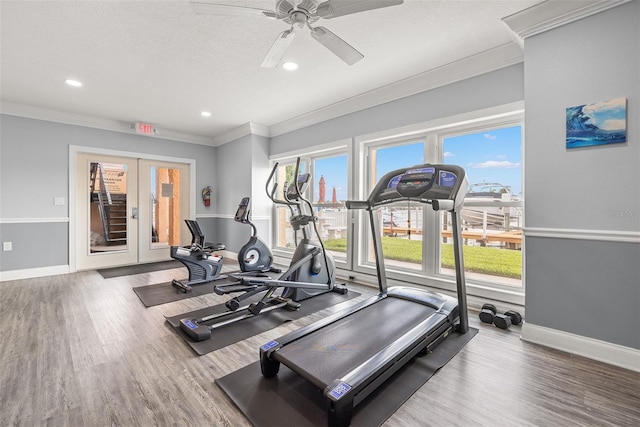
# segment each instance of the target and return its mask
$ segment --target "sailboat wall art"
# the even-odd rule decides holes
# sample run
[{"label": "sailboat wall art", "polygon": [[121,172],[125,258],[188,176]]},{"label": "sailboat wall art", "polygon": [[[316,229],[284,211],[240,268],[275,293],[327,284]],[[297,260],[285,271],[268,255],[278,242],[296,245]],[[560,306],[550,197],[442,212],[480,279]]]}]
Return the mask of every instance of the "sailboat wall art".
[{"label": "sailboat wall art", "polygon": [[566,108],[566,149],[622,143],[626,142],[626,106],[627,102],[626,98],[617,98],[612,100],[590,104]]}]

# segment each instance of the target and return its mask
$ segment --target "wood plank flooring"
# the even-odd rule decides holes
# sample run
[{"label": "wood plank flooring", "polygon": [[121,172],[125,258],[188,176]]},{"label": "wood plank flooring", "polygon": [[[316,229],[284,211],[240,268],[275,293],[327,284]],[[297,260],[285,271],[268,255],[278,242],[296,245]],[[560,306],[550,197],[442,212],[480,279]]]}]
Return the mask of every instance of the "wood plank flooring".
[{"label": "wood plank flooring", "polygon": [[[266,342],[323,316],[323,311],[200,357],[196,356],[164,320],[164,315],[174,315],[220,303],[227,298],[211,294],[145,309],[131,288],[186,277],[186,269],[176,269],[105,280],[95,271],[0,283],[0,426],[169,426],[244,426],[250,424],[215,383],[216,379],[258,360],[258,347]],[[471,325],[481,330],[475,338],[386,422],[384,426],[637,426],[640,419],[640,374],[520,341],[518,327],[505,331],[478,322],[476,313],[471,313]],[[375,292],[372,288],[356,287],[364,295],[345,304],[352,304]]]}]

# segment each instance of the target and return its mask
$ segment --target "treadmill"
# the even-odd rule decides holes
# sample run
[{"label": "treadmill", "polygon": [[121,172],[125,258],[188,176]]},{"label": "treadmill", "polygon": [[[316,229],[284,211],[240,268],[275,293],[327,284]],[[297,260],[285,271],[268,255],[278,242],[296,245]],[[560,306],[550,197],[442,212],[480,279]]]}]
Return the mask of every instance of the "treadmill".
[{"label": "treadmill", "polygon": [[[459,212],[469,185],[465,172],[460,166],[440,164],[423,164],[390,172],[381,179],[365,201],[346,201],[347,209],[363,209],[368,211],[372,231],[379,287],[378,295],[263,345],[260,349],[260,360],[262,375],[267,378],[276,376],[282,363],[318,388],[326,399],[329,426],[348,426],[351,420],[353,408],[402,367],[416,356],[427,354],[453,332],[467,333],[469,329],[467,309]],[[457,299],[419,288],[401,286],[388,288],[381,242],[381,216],[377,215],[379,207],[402,201],[409,201],[430,204],[435,211],[450,211],[452,219]]]}]

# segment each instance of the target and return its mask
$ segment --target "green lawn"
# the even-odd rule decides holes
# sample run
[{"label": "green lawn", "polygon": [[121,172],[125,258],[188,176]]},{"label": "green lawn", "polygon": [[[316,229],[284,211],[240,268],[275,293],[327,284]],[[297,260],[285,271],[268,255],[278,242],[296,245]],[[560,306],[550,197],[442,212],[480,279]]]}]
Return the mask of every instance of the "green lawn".
[{"label": "green lawn", "polygon": [[[464,256],[465,271],[519,279],[521,278],[522,266],[522,251],[475,246],[464,246],[463,250]],[[389,237],[383,237],[382,242],[385,258],[395,260],[417,263],[421,263],[422,247],[421,241]],[[442,244],[442,268],[454,268],[453,249],[452,244]],[[324,242],[326,248],[335,251],[346,252],[346,238],[328,240]]]}]

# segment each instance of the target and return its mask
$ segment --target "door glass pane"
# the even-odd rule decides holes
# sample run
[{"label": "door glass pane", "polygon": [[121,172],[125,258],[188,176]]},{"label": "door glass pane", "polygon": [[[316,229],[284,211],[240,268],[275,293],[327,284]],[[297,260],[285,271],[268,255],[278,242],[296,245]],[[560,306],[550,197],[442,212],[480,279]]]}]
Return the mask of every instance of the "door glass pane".
[{"label": "door glass pane", "polygon": [[336,259],[346,260],[347,242],[347,210],[344,203],[347,198],[348,181],[347,164],[347,154],[314,159],[313,164],[313,187],[314,191],[313,202],[318,220],[317,224],[319,232],[326,248]]},{"label": "door glass pane", "polygon": [[[379,209],[378,220],[381,221],[382,243],[386,266],[417,270],[422,269],[423,244],[423,207],[417,204],[412,205],[406,202],[389,205]],[[414,143],[374,148],[370,150],[371,160],[370,186],[369,191],[371,191],[381,177],[393,170],[424,163],[424,142],[420,141]],[[367,261],[376,262],[369,230],[367,230]]]},{"label": "door glass pane", "polygon": [[126,250],[127,246],[127,164],[91,162],[90,167],[89,181],[90,194],[89,201],[90,205],[89,236],[90,241],[89,248],[89,253],[100,253]]},{"label": "door glass pane", "polygon": [[150,169],[151,177],[151,208],[150,212],[151,216],[151,247],[157,247],[176,246],[180,245],[181,215],[180,209],[181,203],[181,169],[176,169],[152,166]]},{"label": "door glass pane", "polygon": [[[506,128],[500,128],[445,138],[443,142],[443,151],[445,163],[458,164],[465,168],[470,185],[461,214],[461,226],[463,230],[465,271],[467,278],[510,286],[521,287],[522,263],[522,226],[523,222],[522,171],[522,126],[513,126]],[[443,213],[441,219],[442,230],[441,259],[440,273],[453,274],[453,260],[450,213]]]}]

